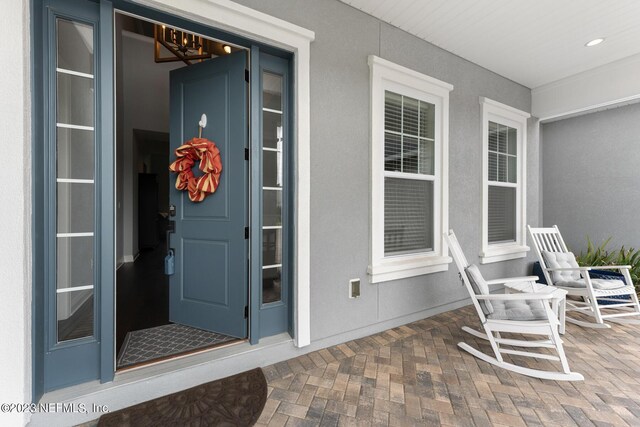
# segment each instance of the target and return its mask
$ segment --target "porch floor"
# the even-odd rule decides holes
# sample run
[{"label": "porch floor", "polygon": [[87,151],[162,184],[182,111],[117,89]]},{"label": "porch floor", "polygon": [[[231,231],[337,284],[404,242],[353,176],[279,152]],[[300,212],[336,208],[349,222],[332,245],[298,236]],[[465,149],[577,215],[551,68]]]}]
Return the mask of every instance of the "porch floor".
[{"label": "porch floor", "polygon": [[[640,425],[640,327],[617,325],[608,330],[586,329],[568,323],[563,339],[571,370],[584,374],[585,382],[559,382],[530,378],[495,367],[477,359],[459,349],[456,343],[463,341],[487,351],[486,343],[461,331],[461,326],[479,327],[479,319],[471,307],[465,307],[347,343],[328,348],[263,368],[269,385],[269,397],[257,425],[282,426],[387,425],[407,426],[416,425],[485,426],[492,425],[519,426],[571,426]],[[548,362],[513,357],[519,362],[541,369],[550,369]]]}]

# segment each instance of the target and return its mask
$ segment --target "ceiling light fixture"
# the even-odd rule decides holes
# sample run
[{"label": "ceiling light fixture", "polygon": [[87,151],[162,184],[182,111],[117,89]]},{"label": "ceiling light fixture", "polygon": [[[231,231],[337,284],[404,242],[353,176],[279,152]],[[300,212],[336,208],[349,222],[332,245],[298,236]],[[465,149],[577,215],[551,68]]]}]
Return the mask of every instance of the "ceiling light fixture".
[{"label": "ceiling light fixture", "polygon": [[590,47],[595,46],[601,43],[606,39],[603,38],[597,38],[590,41],[585,44],[586,47]]},{"label": "ceiling light fixture", "polygon": [[225,53],[230,54],[232,49],[231,48],[229,45],[223,45],[223,49]]},{"label": "ceiling light fixture", "polygon": [[[163,62],[182,61],[190,66],[194,61],[200,62],[212,57],[211,48],[211,42],[198,35],[181,30],[168,27],[164,25],[154,25],[154,36],[155,40],[154,57],[156,63]],[[163,51],[168,51],[173,55],[169,56],[162,56]]]}]

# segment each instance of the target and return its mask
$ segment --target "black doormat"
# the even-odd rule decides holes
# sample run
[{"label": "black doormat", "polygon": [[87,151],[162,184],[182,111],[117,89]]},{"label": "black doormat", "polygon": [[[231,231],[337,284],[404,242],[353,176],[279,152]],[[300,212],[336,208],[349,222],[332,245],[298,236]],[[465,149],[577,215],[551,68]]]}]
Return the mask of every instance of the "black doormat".
[{"label": "black doormat", "polygon": [[108,414],[101,416],[98,422],[98,426],[206,426],[253,426],[263,410],[267,397],[267,382],[261,369],[257,368],[252,370],[219,380],[200,385],[180,392],[165,396]]},{"label": "black doormat", "polygon": [[221,344],[235,340],[236,338],[179,324],[169,324],[151,328],[129,332],[117,357],[117,369],[148,361]]}]

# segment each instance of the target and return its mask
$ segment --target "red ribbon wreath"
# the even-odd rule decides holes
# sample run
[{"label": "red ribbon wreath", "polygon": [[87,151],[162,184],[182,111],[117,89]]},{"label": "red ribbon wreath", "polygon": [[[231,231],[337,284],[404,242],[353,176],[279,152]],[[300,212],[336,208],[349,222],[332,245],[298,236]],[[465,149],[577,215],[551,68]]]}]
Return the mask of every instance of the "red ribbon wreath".
[{"label": "red ribbon wreath", "polygon": [[[218,187],[222,170],[222,164],[219,150],[214,143],[204,138],[193,138],[182,145],[175,150],[175,154],[177,158],[169,167],[170,171],[178,173],[175,186],[179,190],[187,190],[190,200],[194,202],[201,202],[210,194],[215,192]],[[195,177],[192,169],[198,159],[200,161],[199,168],[204,174],[199,177]]]}]

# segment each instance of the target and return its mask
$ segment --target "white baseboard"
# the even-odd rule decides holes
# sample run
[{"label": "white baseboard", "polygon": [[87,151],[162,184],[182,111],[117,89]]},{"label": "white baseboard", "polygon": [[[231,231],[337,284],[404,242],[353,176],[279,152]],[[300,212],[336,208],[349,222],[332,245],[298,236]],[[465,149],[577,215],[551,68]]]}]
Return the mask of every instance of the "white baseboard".
[{"label": "white baseboard", "polygon": [[123,264],[124,263],[128,263],[135,262],[139,255],[139,253],[138,253],[134,255],[124,255],[122,259]]}]

